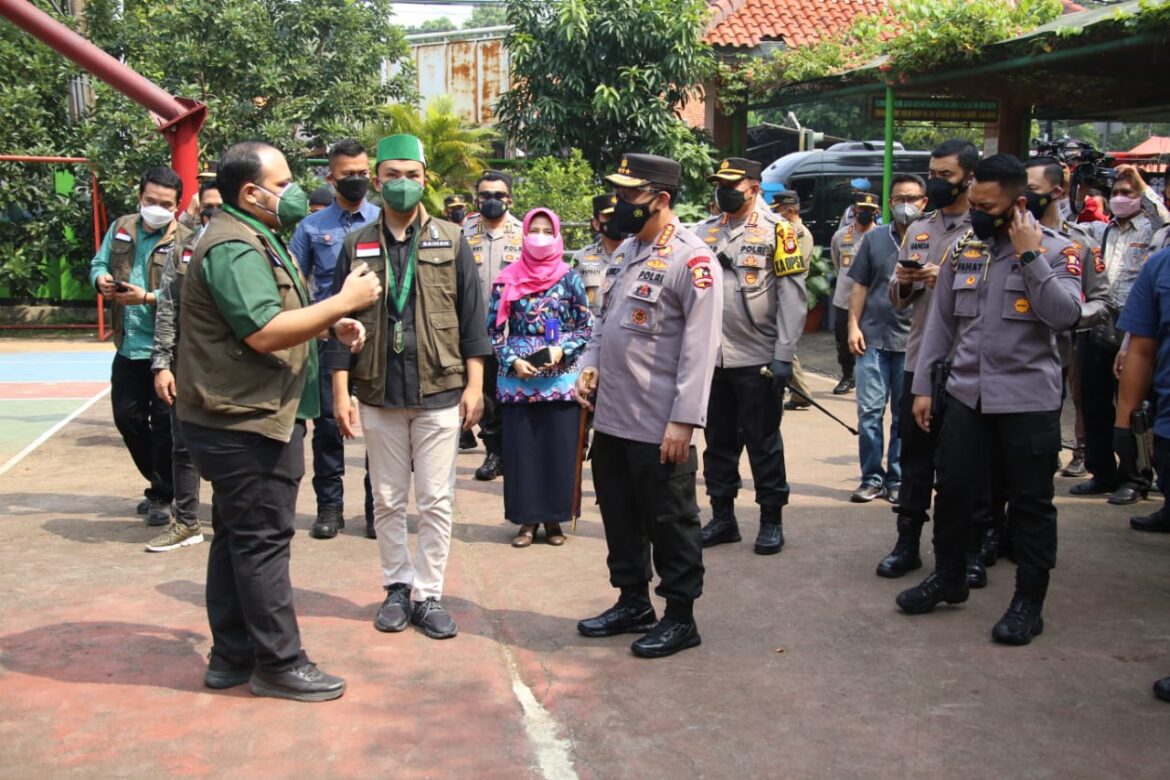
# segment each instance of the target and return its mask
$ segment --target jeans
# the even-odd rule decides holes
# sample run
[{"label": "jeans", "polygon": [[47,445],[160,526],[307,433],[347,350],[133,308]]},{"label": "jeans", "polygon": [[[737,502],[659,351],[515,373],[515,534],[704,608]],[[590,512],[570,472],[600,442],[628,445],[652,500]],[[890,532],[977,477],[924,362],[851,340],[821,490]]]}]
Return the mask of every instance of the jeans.
[{"label": "jeans", "polygon": [[[863,484],[895,487],[901,484],[899,417],[903,386],[905,353],[885,350],[870,347],[857,359],[855,371],[856,391],[859,425],[859,452]],[[886,469],[881,468],[884,445],[883,421],[887,403],[891,412],[890,436],[886,457]]]}]

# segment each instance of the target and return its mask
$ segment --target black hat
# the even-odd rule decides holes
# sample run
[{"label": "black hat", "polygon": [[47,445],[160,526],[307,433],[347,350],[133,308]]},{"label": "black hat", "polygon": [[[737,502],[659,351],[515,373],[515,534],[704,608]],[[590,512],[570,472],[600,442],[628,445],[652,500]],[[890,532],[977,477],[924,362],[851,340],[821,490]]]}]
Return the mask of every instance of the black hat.
[{"label": "black hat", "polygon": [[467,205],[463,196],[456,194],[455,194],[444,197],[444,204],[445,208],[456,207],[465,207]]},{"label": "black hat", "polygon": [[618,187],[635,188],[653,184],[672,188],[678,186],[681,173],[681,165],[677,162],[664,157],[649,154],[629,153],[623,155],[616,173],[605,177],[605,181]]},{"label": "black hat", "polygon": [[309,200],[309,205],[322,205],[327,206],[332,204],[334,199],[331,188],[326,184],[314,190],[310,195]]},{"label": "black hat", "polygon": [[744,178],[752,179],[757,181],[761,179],[762,171],[762,165],[758,162],[744,158],[733,157],[723,159],[713,174],[707,177],[708,182],[715,183],[721,182],[734,183]]},{"label": "black hat", "polygon": [[612,214],[617,201],[617,196],[611,192],[592,197],[592,204],[594,218],[603,214]]},{"label": "black hat", "polygon": [[881,209],[879,197],[872,193],[858,193],[854,200],[854,208],[869,208],[877,210]]},{"label": "black hat", "polygon": [[782,207],[787,206],[800,206],[800,201],[799,196],[795,191],[788,190],[775,194],[772,199],[773,205]]}]

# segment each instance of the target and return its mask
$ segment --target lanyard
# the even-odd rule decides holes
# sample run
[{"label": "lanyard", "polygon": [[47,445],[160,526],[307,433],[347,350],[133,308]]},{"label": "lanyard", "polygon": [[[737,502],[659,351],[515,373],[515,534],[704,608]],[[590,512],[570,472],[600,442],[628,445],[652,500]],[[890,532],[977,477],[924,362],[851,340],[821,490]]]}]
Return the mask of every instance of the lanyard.
[{"label": "lanyard", "polygon": [[386,268],[388,297],[394,304],[396,312],[401,316],[403,312],[414,278],[417,255],[418,239],[421,228],[420,219],[415,224],[408,258],[401,287],[396,287],[396,278],[392,262],[387,257]]}]

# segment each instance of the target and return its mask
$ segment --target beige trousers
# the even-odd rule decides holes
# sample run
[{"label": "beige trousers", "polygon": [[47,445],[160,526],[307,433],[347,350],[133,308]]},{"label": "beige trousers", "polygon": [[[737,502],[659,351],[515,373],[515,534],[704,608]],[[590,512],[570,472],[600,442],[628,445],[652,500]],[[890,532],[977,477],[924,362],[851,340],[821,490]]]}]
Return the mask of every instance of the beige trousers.
[{"label": "beige trousers", "polygon": [[[383,584],[406,583],[412,586],[412,602],[441,597],[452,529],[455,464],[460,426],[458,405],[442,409],[389,409],[361,404],[361,421],[366,440],[374,505],[374,521],[383,575]],[[412,462],[416,503],[420,516],[416,555],[412,558],[408,544],[407,505],[411,482]]]}]

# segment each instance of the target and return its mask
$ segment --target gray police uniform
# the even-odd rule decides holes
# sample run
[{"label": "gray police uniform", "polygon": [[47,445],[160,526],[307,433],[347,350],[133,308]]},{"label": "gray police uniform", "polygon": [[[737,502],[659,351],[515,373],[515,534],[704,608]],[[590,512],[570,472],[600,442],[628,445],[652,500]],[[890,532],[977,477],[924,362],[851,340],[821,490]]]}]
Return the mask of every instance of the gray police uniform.
[{"label": "gray police uniform", "polygon": [[603,306],[603,297],[601,290],[607,269],[612,261],[612,256],[606,249],[600,237],[597,241],[574,253],[572,257],[575,269],[581,277],[589,299],[591,309],[596,317],[600,313]]},{"label": "gray police uniform", "polygon": [[593,474],[609,548],[608,563],[612,586],[637,592],[652,579],[651,552],[661,580],[656,592],[667,599],[688,609],[702,591],[703,569],[695,485],[697,458],[693,445],[684,463],[661,464],[659,450],[670,421],[700,427],[706,425],[709,391],[717,354],[723,304],[720,292],[723,272],[703,242],[674,219],[652,243],[630,237],[616,250],[603,285],[604,306],[580,365],[600,372],[594,417]]},{"label": "gray police uniform", "polygon": [[735,499],[741,484],[739,473],[740,452],[747,447],[757,504],[777,511],[790,499],[780,427],[783,400],[773,389],[772,380],[759,371],[774,360],[792,362],[807,313],[804,266],[792,226],[758,201],[754,209],[738,223],[725,214],[709,219],[695,229],[722,266],[722,338],[710,396],[703,458],[705,487],[712,498]]},{"label": "gray police uniform", "polygon": [[938,485],[934,541],[938,569],[959,580],[963,575],[971,517],[978,495],[986,492],[993,463],[1006,494],[1013,530],[1014,556],[1017,562],[1017,594],[1043,600],[1056,551],[1056,510],[1053,504],[1053,477],[1061,444],[1060,419],[1062,376],[1055,335],[1076,325],[1081,316],[1081,263],[1079,251],[1059,233],[1043,228],[1042,252],[1025,266],[1003,233],[985,242],[969,234],[955,245],[940,270],[912,385],[915,396],[932,395],[930,365],[954,355],[946,389],[947,408],[939,439],[937,458]]}]

